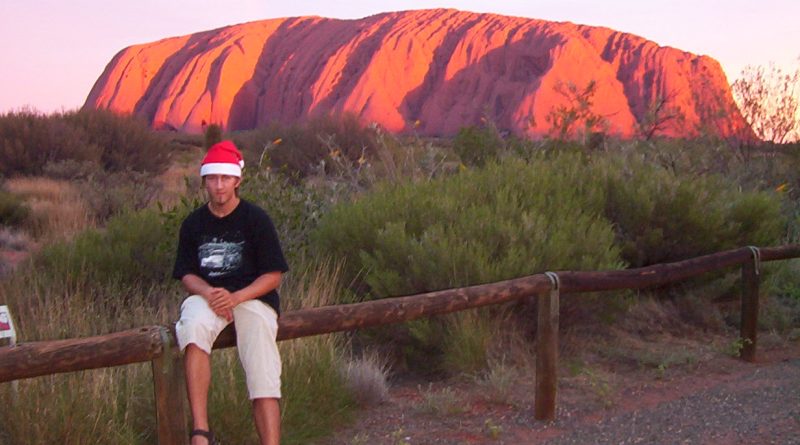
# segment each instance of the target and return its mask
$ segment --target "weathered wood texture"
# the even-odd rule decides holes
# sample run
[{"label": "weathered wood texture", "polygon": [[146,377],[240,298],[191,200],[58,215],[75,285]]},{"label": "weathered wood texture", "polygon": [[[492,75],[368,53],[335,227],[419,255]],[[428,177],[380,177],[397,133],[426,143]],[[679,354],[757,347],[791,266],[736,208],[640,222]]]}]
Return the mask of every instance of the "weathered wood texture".
[{"label": "weathered wood texture", "polygon": [[556,413],[557,379],[558,373],[558,343],[559,315],[559,293],[556,289],[552,291],[543,293],[538,296],[537,317],[535,406],[534,415],[537,420],[554,420]]},{"label": "weathered wood texture", "polygon": [[[681,281],[710,272],[719,270],[753,261],[753,252],[749,247],[736,249],[698,257],[682,261],[656,265],[640,268],[615,271],[591,272],[581,272],[563,271],[557,272],[561,282],[561,289],[563,293],[570,293],[600,291],[620,289],[632,289],[664,285]],[[760,248],[761,261],[768,261],[800,257],[800,245],[789,245],[773,248]]]},{"label": "weathered wood texture", "polygon": [[[406,297],[390,298],[362,303],[307,309],[286,313],[280,317],[278,339],[285,340],[313,335],[408,321],[432,315],[451,312],[533,296],[550,289],[550,281],[543,274],[491,284],[429,293]],[[587,272],[558,271],[561,293],[575,293],[621,289],[632,289],[663,285],[752,261],[752,251],[746,247],[678,262],[656,265],[642,268],[613,271]],[[800,257],[800,245],[789,245],[778,247],[760,249],[762,262]],[[218,338],[214,345],[215,349],[235,346],[235,329],[230,325]]]},{"label": "weathered wood texture", "polygon": [[146,362],[162,355],[163,351],[162,339],[167,328],[160,326],[149,326],[105,335],[76,339],[22,343],[15,346],[0,348],[0,382],[52,374]]},{"label": "weathered wood texture", "polygon": [[[429,316],[454,312],[472,308],[503,303],[534,295],[549,290],[551,285],[549,279],[543,275],[532,276],[489,284],[456,289],[445,290],[410,296],[389,298],[354,304],[328,306],[294,311],[283,314],[279,320],[278,341],[340,331],[345,331],[414,320]],[[220,334],[214,345],[215,348],[223,348],[235,345],[235,330],[230,326]]]},{"label": "weathered wood texture", "polygon": [[742,266],[741,326],[740,340],[742,341],[740,356],[743,360],[750,362],[754,362],[756,358],[758,313],[759,309],[759,276],[757,273],[756,265],[752,262],[745,262]]},{"label": "weathered wood texture", "polygon": [[[407,321],[429,316],[511,301],[549,291],[551,285],[548,278],[542,274],[490,284],[428,293],[414,296],[390,298],[362,303],[306,309],[285,313],[279,321],[278,340],[283,340]],[[0,347],[0,382],[44,375],[151,361],[163,353],[161,334],[165,327],[150,326],[107,335],[78,339],[24,343],[11,347]],[[559,272],[562,294],[663,285],[724,268],[752,261],[752,251],[746,247],[679,262],[629,270],[598,272]],[[800,244],[760,249],[762,262],[800,257]],[[236,343],[232,330],[226,330],[215,343],[215,347],[228,347]]]},{"label": "weathered wood texture", "polygon": [[182,357],[173,341],[174,337],[174,331],[167,334],[173,334],[162,338],[165,344],[164,353],[152,361],[152,369],[154,385],[154,399],[156,411],[158,445],[169,445],[187,444],[188,437],[185,384],[185,376]]}]

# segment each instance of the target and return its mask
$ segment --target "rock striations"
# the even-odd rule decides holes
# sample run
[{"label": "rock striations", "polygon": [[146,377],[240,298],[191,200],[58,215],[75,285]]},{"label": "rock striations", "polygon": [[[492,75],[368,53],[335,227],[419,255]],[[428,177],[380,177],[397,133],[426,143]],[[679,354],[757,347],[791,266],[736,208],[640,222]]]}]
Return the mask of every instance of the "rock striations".
[{"label": "rock striations", "polygon": [[204,122],[221,124],[227,130],[249,129],[275,122],[287,124],[325,113],[351,113],[395,133],[413,130],[422,135],[452,135],[462,127],[491,119],[499,128],[535,137],[550,132],[549,114],[560,106],[575,107],[565,86],[573,85],[580,91],[594,81],[591,113],[603,117],[606,132],[632,138],[648,125],[660,136],[692,136],[702,128],[727,137],[747,127],[732,100],[729,85],[717,60],[662,46],[640,37],[604,28],[505,16],[439,9],[386,13],[355,20],[302,17],[257,21],[129,47],[115,55],[89,94],[85,106],[145,116],[156,127],[198,132]]}]

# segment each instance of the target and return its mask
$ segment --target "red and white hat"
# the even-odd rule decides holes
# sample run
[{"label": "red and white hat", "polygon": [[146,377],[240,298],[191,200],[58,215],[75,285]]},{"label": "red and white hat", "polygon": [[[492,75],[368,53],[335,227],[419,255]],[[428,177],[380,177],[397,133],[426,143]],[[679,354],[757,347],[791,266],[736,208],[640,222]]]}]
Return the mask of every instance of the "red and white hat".
[{"label": "red and white hat", "polygon": [[213,145],[208,151],[202,162],[200,173],[201,176],[216,174],[242,177],[242,169],[244,166],[244,161],[241,153],[236,147],[232,141],[226,140]]}]

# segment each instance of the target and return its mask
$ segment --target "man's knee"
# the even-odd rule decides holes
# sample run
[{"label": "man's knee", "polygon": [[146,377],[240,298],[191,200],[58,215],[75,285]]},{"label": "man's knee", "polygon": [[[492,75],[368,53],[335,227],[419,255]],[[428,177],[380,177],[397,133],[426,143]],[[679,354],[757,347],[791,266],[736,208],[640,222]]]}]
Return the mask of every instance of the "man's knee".
[{"label": "man's knee", "polygon": [[181,307],[181,314],[180,318],[176,324],[176,336],[181,350],[183,350],[190,344],[195,344],[205,352],[210,354],[214,342],[219,333],[225,326],[227,322],[212,311],[205,300],[201,296],[194,295],[187,298],[183,303]]},{"label": "man's knee", "polygon": [[201,350],[207,354],[211,353],[216,334],[213,329],[206,324],[195,319],[185,319],[183,318],[176,323],[176,336],[180,349],[185,352],[190,345]]}]

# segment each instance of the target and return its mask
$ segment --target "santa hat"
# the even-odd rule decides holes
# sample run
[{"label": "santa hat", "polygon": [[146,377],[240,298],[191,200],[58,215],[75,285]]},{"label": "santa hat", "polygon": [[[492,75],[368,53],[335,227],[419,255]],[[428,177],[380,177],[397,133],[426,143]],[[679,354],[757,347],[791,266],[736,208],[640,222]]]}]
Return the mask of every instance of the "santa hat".
[{"label": "santa hat", "polygon": [[227,140],[217,143],[210,148],[202,162],[200,173],[201,176],[216,174],[241,177],[244,165],[244,161],[241,153],[236,147],[232,141]]}]

